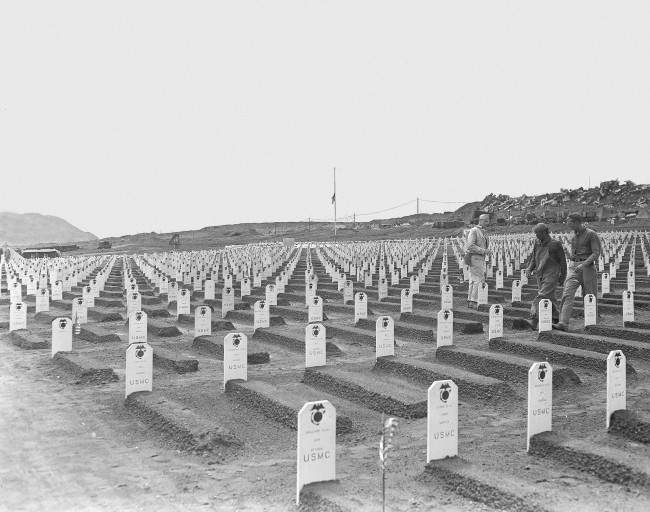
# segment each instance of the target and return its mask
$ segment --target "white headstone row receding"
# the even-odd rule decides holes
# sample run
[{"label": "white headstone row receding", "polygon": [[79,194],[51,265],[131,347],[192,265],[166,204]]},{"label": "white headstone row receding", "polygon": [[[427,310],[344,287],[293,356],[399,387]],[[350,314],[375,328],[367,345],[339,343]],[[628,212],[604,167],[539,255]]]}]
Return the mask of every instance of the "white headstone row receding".
[{"label": "white headstone row receding", "polygon": [[[336,480],[336,409],[328,400],[307,402],[298,413],[296,503],[300,503],[300,490],[308,483]],[[440,380],[432,383],[427,392],[427,439],[426,462],[457,456],[459,452],[458,387],[452,380]],[[528,393],[526,451],[530,450],[531,439],[538,434],[552,430],[553,400],[553,368],[547,361],[533,363],[528,372]],[[626,361],[622,352],[617,350],[610,352],[607,361],[607,383],[606,428],[610,426],[611,415],[616,411],[626,408]]]}]

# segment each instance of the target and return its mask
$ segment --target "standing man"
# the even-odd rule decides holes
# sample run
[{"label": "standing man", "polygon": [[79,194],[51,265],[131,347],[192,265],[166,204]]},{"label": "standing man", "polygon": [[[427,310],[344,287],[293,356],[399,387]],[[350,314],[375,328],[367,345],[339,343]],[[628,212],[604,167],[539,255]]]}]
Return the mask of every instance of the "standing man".
[{"label": "standing man", "polygon": [[485,229],[489,224],[490,220],[488,214],[480,214],[478,221],[478,225],[472,228],[469,233],[465,248],[466,258],[465,263],[469,265],[470,269],[470,278],[468,290],[467,308],[478,309],[478,293],[480,284],[485,281],[485,255],[488,254],[488,238]]},{"label": "standing man", "polygon": [[560,242],[551,238],[548,226],[542,222],[534,226],[534,232],[537,238],[529,265],[526,270],[529,275],[536,274],[538,285],[538,292],[531,305],[530,318],[530,325],[535,331],[538,327],[538,318],[539,302],[543,299],[548,299],[552,302],[554,314],[559,311],[556,295],[556,289],[558,284],[562,285],[565,281],[567,270],[566,258],[563,247]]},{"label": "standing man", "polygon": [[583,226],[581,214],[574,213],[569,216],[569,224],[574,232],[571,242],[571,251],[568,271],[564,286],[559,322],[552,327],[567,332],[572,312],[575,293],[578,287],[582,286],[583,295],[590,294],[597,296],[597,274],[594,262],[598,259],[601,251],[601,242],[596,232]]}]

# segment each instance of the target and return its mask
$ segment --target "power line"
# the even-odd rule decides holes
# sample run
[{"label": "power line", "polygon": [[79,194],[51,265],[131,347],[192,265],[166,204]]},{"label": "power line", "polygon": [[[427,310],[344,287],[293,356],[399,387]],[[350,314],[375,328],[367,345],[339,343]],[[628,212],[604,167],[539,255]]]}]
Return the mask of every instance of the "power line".
[{"label": "power line", "polygon": [[363,216],[374,215],[378,214],[397,209],[398,208],[411,204],[418,201],[414,199],[398,205],[392,207],[377,211],[366,213],[358,213],[355,215],[359,216]]},{"label": "power line", "polygon": [[420,199],[420,201],[422,201],[432,203],[452,204],[467,204],[465,203],[476,202],[474,201],[438,201],[434,200]]},{"label": "power line", "polygon": [[[336,222],[348,222],[353,221],[360,217],[376,215],[398,209],[418,202],[418,198],[387,208],[371,212],[357,213],[337,217]],[[464,204],[475,201],[442,201],[423,199],[419,199],[420,202],[444,204]],[[311,222],[334,222],[334,219],[323,219],[311,218]],[[307,222],[306,220],[302,222]]]}]

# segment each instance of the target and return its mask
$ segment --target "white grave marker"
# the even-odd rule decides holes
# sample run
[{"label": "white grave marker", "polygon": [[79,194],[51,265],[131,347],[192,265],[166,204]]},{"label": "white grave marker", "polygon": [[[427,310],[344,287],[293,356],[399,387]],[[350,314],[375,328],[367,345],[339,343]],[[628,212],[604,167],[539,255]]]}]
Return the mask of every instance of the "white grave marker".
[{"label": "white grave marker", "polygon": [[326,330],[322,324],[318,323],[310,324],[305,327],[305,367],[326,366]]},{"label": "white grave marker", "polygon": [[36,313],[49,311],[49,294],[47,288],[39,288],[36,294],[35,303],[35,309]]},{"label": "white grave marker", "polygon": [[298,429],[297,440],[297,474],[296,505],[300,504],[300,493],[304,485],[315,482],[336,480],[336,410],[327,400],[319,402],[308,402],[299,410],[297,425]]},{"label": "white grave marker", "polygon": [[19,282],[15,282],[11,285],[10,290],[10,302],[22,302],[22,287],[20,283]]},{"label": "white grave marker", "polygon": [[59,301],[63,300],[63,283],[61,280],[57,280],[52,287],[52,298],[51,296],[52,301]]},{"label": "white grave marker", "polygon": [[543,299],[539,301],[538,310],[538,332],[543,332],[552,330],[552,302],[548,299]]},{"label": "white grave marker", "polygon": [[230,333],[224,337],[224,390],[229,380],[247,380],[247,335],[238,332],[236,333]]},{"label": "white grave marker", "polygon": [[631,290],[627,290],[622,293],[623,307],[623,322],[634,322],[635,318],[634,305],[634,294]]},{"label": "white grave marker", "polygon": [[591,325],[596,325],[597,321],[597,304],[595,295],[591,294],[584,295],[584,323],[585,327]]},{"label": "white grave marker", "polygon": [[378,282],[378,300],[380,301],[388,296],[388,283],[385,277],[381,277]]},{"label": "white grave marker", "polygon": [[126,351],[125,397],[128,397],[131,393],[141,391],[152,391],[153,349],[148,343],[135,343],[129,345]]},{"label": "white grave marker", "polygon": [[316,294],[315,286],[313,282],[310,282],[305,285],[305,302],[308,307],[311,302],[312,302],[313,298]]},{"label": "white grave marker", "polygon": [[611,416],[614,411],[626,409],[626,356],[619,350],[614,350],[609,353],[607,360],[607,380],[606,429],[610,427]]},{"label": "white grave marker", "polygon": [[355,295],[355,303],[354,320],[356,324],[360,319],[367,319],[367,295],[363,292],[357,292]]},{"label": "white grave marker", "polygon": [[51,354],[53,358],[57,352],[72,352],[72,323],[71,319],[64,317],[60,317],[53,320],[51,325],[52,327],[52,335],[51,346],[52,350]]},{"label": "white grave marker", "polygon": [[520,281],[522,285],[527,285],[529,281],[528,276],[526,269],[521,269],[520,277]]},{"label": "white grave marker", "polygon": [[214,300],[215,298],[215,283],[213,280],[209,279],[205,281],[204,286],[204,300]]},{"label": "white grave marker", "polygon": [[394,330],[394,320],[389,316],[381,316],[376,321],[376,358],[390,356],[394,356],[394,347],[395,343]]},{"label": "white grave marker", "polygon": [[502,289],[504,286],[504,278],[503,273],[501,270],[497,270],[496,277],[496,289]]},{"label": "white grave marker", "polygon": [[546,362],[536,362],[530,368],[528,374],[528,410],[527,433],[527,452],[530,447],[530,438],[539,433],[552,430],[552,366]]},{"label": "white grave marker", "polygon": [[452,380],[434,381],[428,390],[427,413],[427,463],[432,460],[439,460],[448,457],[454,457],[458,455],[458,388]]},{"label": "white grave marker", "polygon": [[318,296],[314,296],[309,304],[308,317],[308,322],[310,323],[323,321],[323,303],[322,298]]},{"label": "white grave marker", "polygon": [[10,305],[10,325],[9,330],[11,331],[23,329],[26,329],[26,323],[27,305],[22,302],[15,302]]},{"label": "white grave marker", "polygon": [[442,286],[441,299],[441,309],[445,309],[452,310],[453,308],[453,286],[448,284]]},{"label": "white grave marker", "polygon": [[241,282],[240,288],[241,292],[241,297],[248,296],[251,294],[251,282],[249,278],[248,277],[244,277]]},{"label": "white grave marker", "polygon": [[94,307],[94,294],[91,286],[84,286],[82,289],[82,296],[83,298],[86,302],[87,307]]},{"label": "white grave marker", "polygon": [[480,305],[484,305],[488,304],[488,284],[484,281],[480,283],[478,291],[478,304]]},{"label": "white grave marker", "polygon": [[162,276],[159,282],[159,293],[162,294],[168,294],[169,290],[169,282],[167,277],[166,276]]},{"label": "white grave marker", "polygon": [[519,279],[515,279],[512,283],[512,297],[511,301],[514,302],[521,302],[521,282]]},{"label": "white grave marker", "polygon": [[134,292],[127,292],[127,315],[130,315],[132,312],[141,310],[141,294],[136,291]]},{"label": "white grave marker", "polygon": [[259,300],[254,303],[254,330],[261,328],[266,328],[270,327],[270,308],[268,304],[265,300]]},{"label": "white grave marker", "polygon": [[180,290],[177,299],[177,316],[182,314],[187,315],[191,315],[191,293],[188,289],[184,288]]},{"label": "white grave marker", "polygon": [[267,302],[269,306],[277,306],[277,296],[276,289],[274,284],[268,284],[265,288],[265,294],[266,302]]},{"label": "white grave marker", "polygon": [[419,279],[417,275],[413,275],[410,279],[410,287],[412,294],[419,294]]},{"label": "white grave marker", "polygon": [[413,307],[413,300],[411,290],[407,288],[401,289],[401,310],[400,308],[401,313],[412,313]]},{"label": "white grave marker", "polygon": [[503,307],[499,304],[495,304],[490,307],[489,314],[489,340],[503,337]]},{"label": "white grave marker", "polygon": [[437,333],[437,347],[452,345],[453,343],[453,311],[449,310],[440,310],[437,316],[437,325],[436,329]]},{"label": "white grave marker", "polygon": [[227,312],[234,310],[234,290],[230,287],[224,287],[222,291],[222,318],[226,318]]},{"label": "white grave marker", "polygon": [[87,323],[87,309],[85,301],[82,297],[76,297],[72,302],[72,317],[73,323],[83,324]]},{"label": "white grave marker", "polygon": [[212,323],[211,316],[212,312],[210,306],[202,305],[195,308],[194,313],[195,318],[194,331],[194,337],[205,336],[210,336]]},{"label": "white grave marker", "polygon": [[349,302],[354,300],[353,286],[353,282],[350,280],[346,280],[343,289],[343,298],[345,305]]},{"label": "white grave marker", "polygon": [[168,287],[167,300],[168,304],[171,302],[177,301],[178,295],[178,285],[176,281],[173,281],[169,283]]},{"label": "white grave marker", "polygon": [[602,294],[606,294],[611,293],[610,288],[610,275],[606,272],[602,274],[601,279],[601,290]]},{"label": "white grave marker", "polygon": [[129,344],[138,343],[146,343],[148,340],[148,333],[147,314],[142,311],[139,310],[133,311],[129,314],[129,323],[128,336]]}]

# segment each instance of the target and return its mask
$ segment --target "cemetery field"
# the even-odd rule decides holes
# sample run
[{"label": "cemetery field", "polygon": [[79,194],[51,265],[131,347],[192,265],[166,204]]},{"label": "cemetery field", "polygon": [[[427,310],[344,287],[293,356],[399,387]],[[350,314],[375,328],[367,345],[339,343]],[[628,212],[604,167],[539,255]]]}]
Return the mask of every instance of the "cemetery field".
[{"label": "cemetery field", "polygon": [[[650,510],[650,277],[646,274],[649,239],[643,235],[613,235],[604,243],[620,273],[606,276],[610,291],[599,288],[597,322],[584,326],[592,311],[576,296],[570,332],[534,331],[524,322],[537,287],[520,279],[520,264],[530,247],[530,238],[494,238],[496,258],[486,281],[487,296],[477,310],[466,308],[467,285],[456,239],[363,245],[245,246],[226,250],[107,256],[67,262],[80,273],[68,276],[54,264],[45,262],[37,269],[28,262],[3,262],[0,304],[1,460],[0,475],[3,503],[7,510],[296,510],[298,412],[307,403],[329,403],[335,410],[335,479],[306,484],[300,496],[300,510],[329,511],[382,510],[379,441],[385,419],[392,416],[400,423],[386,462],[386,510],[490,511]],[[552,429],[527,435],[529,379],[538,377],[538,362],[552,367]],[[428,433],[428,389],[433,383],[451,381],[457,386],[458,423]],[[614,351],[625,355],[616,377],[624,376],[624,406],[615,406],[607,429],[607,377]],[[71,346],[52,356],[58,319],[81,312],[87,321],[75,323]],[[44,310],[28,274],[44,268],[55,275],[50,279],[51,299]],[[428,448],[445,438],[457,444],[457,456],[428,460]],[[232,364],[232,332],[241,335],[245,354]],[[151,356],[149,374],[133,374],[133,360]],[[630,307],[622,293],[634,286],[633,319],[622,315]],[[74,280],[58,297],[60,277]],[[633,283],[626,276],[629,260],[635,272]]]}]

